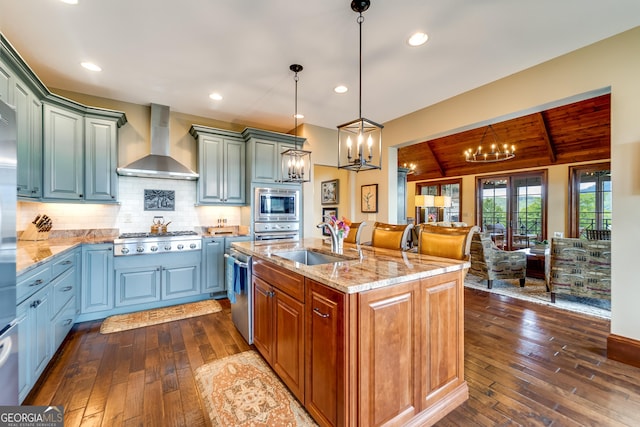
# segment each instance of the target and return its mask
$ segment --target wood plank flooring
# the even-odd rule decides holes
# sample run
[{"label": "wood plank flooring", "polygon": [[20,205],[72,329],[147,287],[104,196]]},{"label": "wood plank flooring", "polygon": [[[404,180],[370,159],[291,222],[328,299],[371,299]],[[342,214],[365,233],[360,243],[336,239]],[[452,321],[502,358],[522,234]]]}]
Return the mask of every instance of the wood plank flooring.
[{"label": "wood plank flooring", "polygon": [[[465,374],[470,390],[470,399],[439,422],[437,426],[640,426],[640,369],[606,359],[606,339],[610,328],[609,321],[576,314],[481,291],[465,289]],[[89,322],[76,325],[41,380],[24,403],[35,405],[65,405],[65,427],[85,426],[207,426],[209,421],[198,397],[193,371],[202,364],[249,348],[231,322],[228,300],[222,300],[223,312],[105,336],[99,333],[100,322]]]}]

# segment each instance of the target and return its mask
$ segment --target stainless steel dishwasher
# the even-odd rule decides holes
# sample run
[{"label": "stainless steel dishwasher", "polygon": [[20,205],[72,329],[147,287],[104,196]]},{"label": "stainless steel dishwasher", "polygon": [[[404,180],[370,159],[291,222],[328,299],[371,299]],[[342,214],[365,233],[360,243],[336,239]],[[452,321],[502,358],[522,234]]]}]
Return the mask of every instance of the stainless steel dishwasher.
[{"label": "stainless steel dishwasher", "polygon": [[225,277],[228,297],[231,303],[231,314],[233,323],[249,345],[253,343],[253,301],[251,287],[251,265],[252,261],[251,257],[231,248],[228,253],[225,253]]}]

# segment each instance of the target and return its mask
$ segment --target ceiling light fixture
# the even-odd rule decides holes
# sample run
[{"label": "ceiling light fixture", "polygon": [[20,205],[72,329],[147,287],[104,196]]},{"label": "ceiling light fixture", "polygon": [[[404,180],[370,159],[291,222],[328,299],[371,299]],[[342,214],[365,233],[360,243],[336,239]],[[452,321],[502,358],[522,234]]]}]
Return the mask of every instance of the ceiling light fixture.
[{"label": "ceiling light fixture", "polygon": [[348,89],[347,87],[343,85],[339,85],[334,88],[334,92],[340,94],[345,93],[349,90]]},{"label": "ceiling light fixture", "polygon": [[218,93],[211,93],[209,96],[210,99],[217,101],[219,101],[223,99],[222,95],[221,95]]},{"label": "ceiling light fixture", "polygon": [[416,32],[410,36],[407,42],[410,46],[415,47],[420,46],[424,44],[428,41],[428,36],[426,33],[422,32]]},{"label": "ceiling light fixture", "polygon": [[61,0],[61,2],[72,5],[74,5],[78,4],[78,0]]},{"label": "ceiling light fixture", "polygon": [[370,0],[352,0],[351,9],[359,14],[357,20],[359,28],[359,118],[338,127],[338,168],[356,171],[377,169],[381,169],[382,151],[382,130],[383,126],[372,121],[362,117],[362,24],[364,20],[362,13],[370,7]]},{"label": "ceiling light fixture", "polygon": [[88,70],[97,72],[102,71],[101,67],[91,62],[81,62],[81,66]]},{"label": "ceiling light fixture", "polygon": [[290,182],[301,183],[310,181],[310,168],[311,164],[310,157],[311,152],[306,150],[298,149],[298,140],[297,136],[298,128],[298,118],[303,115],[298,115],[298,73],[304,69],[300,64],[293,64],[288,68],[294,72],[295,90],[295,107],[294,120],[295,148],[284,151],[281,155],[282,174],[283,182]]},{"label": "ceiling light fixture", "polygon": [[[502,161],[511,159],[515,157],[515,146],[512,144],[510,148],[507,144],[501,144],[492,126],[488,125],[484,132],[479,145],[475,152],[471,149],[467,149],[464,153],[466,162],[488,163]],[[491,132],[493,140],[488,149],[484,150],[483,145],[488,132]]]},{"label": "ceiling light fixture", "polygon": [[415,173],[416,169],[416,164],[414,163],[409,163],[411,164],[404,163],[403,166],[403,168],[407,169],[407,175],[411,175]]}]

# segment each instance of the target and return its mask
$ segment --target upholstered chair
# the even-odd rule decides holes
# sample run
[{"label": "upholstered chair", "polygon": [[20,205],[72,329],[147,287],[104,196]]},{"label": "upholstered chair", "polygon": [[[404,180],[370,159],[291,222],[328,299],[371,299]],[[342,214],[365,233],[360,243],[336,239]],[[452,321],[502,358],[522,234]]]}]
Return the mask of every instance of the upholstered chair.
[{"label": "upholstered chair", "polygon": [[471,239],[474,232],[479,231],[479,227],[475,226],[467,226],[449,227],[427,224],[418,225],[418,252],[423,254],[460,260],[468,260],[470,256]]},{"label": "upholstered chair", "polygon": [[379,222],[375,222],[373,228],[371,246],[388,249],[407,250],[409,246],[409,237],[414,225],[410,224],[398,225]]},{"label": "upholstered chair", "polygon": [[487,279],[487,286],[490,290],[493,284],[493,280],[500,279],[519,279],[520,286],[524,288],[526,273],[526,253],[522,251],[507,251],[497,248],[491,238],[490,233],[486,232],[482,233],[475,232],[472,237],[470,250],[471,260],[471,267],[469,273],[483,279]]},{"label": "upholstered chair", "polygon": [[362,229],[366,226],[366,222],[362,221],[363,222],[353,223],[351,224],[349,232],[345,238],[344,237],[344,242],[349,243],[356,244],[360,244],[360,238],[362,231]]}]

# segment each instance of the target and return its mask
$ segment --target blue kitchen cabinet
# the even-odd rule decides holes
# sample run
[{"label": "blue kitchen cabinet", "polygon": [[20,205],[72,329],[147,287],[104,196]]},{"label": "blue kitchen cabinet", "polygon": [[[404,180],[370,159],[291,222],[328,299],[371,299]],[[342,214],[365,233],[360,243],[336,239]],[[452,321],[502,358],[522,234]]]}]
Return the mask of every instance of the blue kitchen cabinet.
[{"label": "blue kitchen cabinet", "polygon": [[16,109],[17,127],[17,159],[18,163],[17,172],[17,193],[18,197],[37,198],[42,197],[42,104],[32,91],[20,80],[16,79],[13,88],[13,98]]},{"label": "blue kitchen cabinet", "polygon": [[250,177],[250,182],[255,183],[267,183],[282,182],[282,172],[281,153],[289,149],[302,148],[306,139],[287,134],[285,134],[252,128],[248,128],[243,131],[243,135],[247,143],[247,167]]},{"label": "blue kitchen cabinet", "polygon": [[110,243],[106,244],[88,244],[82,245],[82,274],[81,297],[81,314],[97,312],[109,310],[114,307],[114,299],[113,295],[114,285],[114,274],[113,245]]},{"label": "blue kitchen cabinet", "polygon": [[195,296],[200,294],[200,277],[201,263],[200,259],[201,255],[199,251],[195,253],[186,253],[182,254],[181,260],[182,265],[176,265],[170,266],[164,265],[162,269],[162,299],[165,300],[191,296]]},{"label": "blue kitchen cabinet", "polygon": [[0,100],[10,105],[13,105],[9,100],[10,87],[11,87],[12,74],[9,69],[8,65],[4,64],[0,59]]},{"label": "blue kitchen cabinet", "polygon": [[85,146],[85,175],[84,182],[85,200],[108,203],[118,201],[118,178],[116,171],[118,161],[117,142],[117,121],[92,117],[87,117],[84,122],[85,136],[84,140]]},{"label": "blue kitchen cabinet", "polygon": [[156,265],[121,268],[117,267],[118,263],[116,261],[115,278],[115,306],[119,307],[160,301],[161,297],[160,291],[161,275],[161,267]]},{"label": "blue kitchen cabinet", "polygon": [[202,265],[202,293],[215,293],[225,291],[224,268],[224,261],[225,237],[215,237],[213,238],[203,238]]}]

